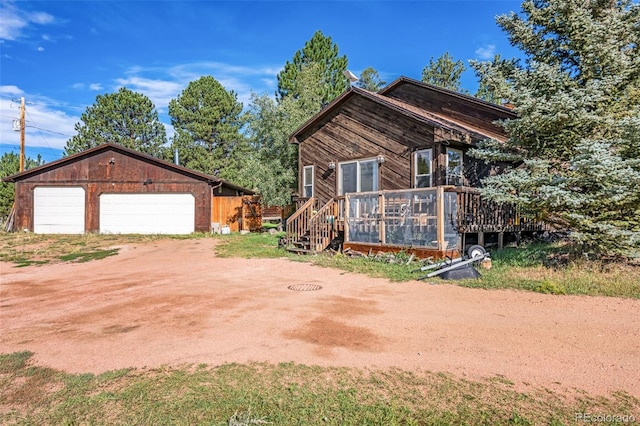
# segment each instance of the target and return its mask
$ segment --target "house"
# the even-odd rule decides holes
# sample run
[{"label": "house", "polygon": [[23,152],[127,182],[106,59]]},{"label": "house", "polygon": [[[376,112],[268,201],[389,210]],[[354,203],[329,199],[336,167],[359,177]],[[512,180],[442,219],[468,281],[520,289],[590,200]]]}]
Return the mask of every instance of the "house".
[{"label": "house", "polygon": [[237,230],[249,225],[247,220],[242,224],[243,215],[237,213],[247,197],[251,198],[254,192],[210,175],[195,171],[116,144],[107,143],[68,157],[7,177],[3,181],[15,183],[15,204],[14,229],[42,233],[73,234],[92,233],[188,234],[194,232],[210,232],[213,222],[229,225],[231,230]]},{"label": "house", "polygon": [[479,141],[489,138],[504,142],[508,137],[496,122],[515,118],[516,114],[510,109],[469,96],[407,78],[402,76],[377,93],[351,87],[293,133],[289,140],[299,146],[299,208],[287,221],[287,239],[291,250],[315,252],[326,248],[328,242],[336,238],[343,240],[344,246],[364,251],[386,249],[417,249],[425,255],[443,256],[450,249],[461,250],[471,244],[484,244],[491,238],[502,244],[505,232],[514,233],[537,230],[541,225],[521,216],[514,206],[500,206],[481,199],[477,188],[484,177],[501,171],[501,165],[489,165],[466,154]]}]

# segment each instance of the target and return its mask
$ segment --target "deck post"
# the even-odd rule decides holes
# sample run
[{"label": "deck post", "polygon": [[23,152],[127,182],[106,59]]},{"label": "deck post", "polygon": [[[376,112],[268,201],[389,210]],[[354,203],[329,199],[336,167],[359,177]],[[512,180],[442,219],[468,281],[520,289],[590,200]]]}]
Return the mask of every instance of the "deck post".
[{"label": "deck post", "polygon": [[385,207],[385,198],[383,193],[381,192],[379,197],[378,216],[377,221],[378,219],[380,228],[379,233],[379,237],[380,243],[384,244],[386,240],[386,230],[384,217]]},{"label": "deck post", "polygon": [[438,186],[436,196],[437,234],[437,245],[439,250],[446,250],[445,243],[445,230],[444,195],[444,186]]},{"label": "deck post", "polygon": [[498,249],[502,249],[503,247],[504,236],[504,232],[499,232],[498,235]]},{"label": "deck post", "polygon": [[349,241],[349,200],[348,196],[344,196],[344,209],[343,213],[344,217],[343,223],[344,229],[344,235],[343,239],[344,243]]},{"label": "deck post", "polygon": [[484,248],[484,232],[478,232],[477,237],[477,244],[483,246]]}]

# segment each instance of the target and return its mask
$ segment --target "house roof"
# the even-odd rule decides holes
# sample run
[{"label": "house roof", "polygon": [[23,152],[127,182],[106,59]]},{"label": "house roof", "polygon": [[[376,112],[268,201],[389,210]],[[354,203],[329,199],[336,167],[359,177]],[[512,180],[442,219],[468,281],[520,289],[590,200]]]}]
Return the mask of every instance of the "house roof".
[{"label": "house roof", "polygon": [[195,179],[205,181],[211,184],[222,184],[230,188],[252,195],[255,191],[239,186],[214,176],[210,175],[178,165],[132,149],[127,148],[119,144],[111,143],[105,143],[70,156],[3,178],[4,182],[16,182],[46,171],[56,168],[61,167],[83,158],[90,157],[99,153],[111,150],[139,159],[139,160],[172,170],[189,176]]},{"label": "house roof", "polygon": [[470,137],[477,140],[491,138],[503,141],[507,139],[502,134],[477,128],[443,114],[429,111],[385,95],[404,84],[412,84],[424,89],[433,91],[460,99],[477,107],[492,109],[515,119],[517,116],[514,112],[507,108],[484,101],[468,95],[461,94],[457,92],[424,83],[404,77],[401,77],[377,93],[370,92],[353,86],[343,93],[322,110],[312,117],[295,131],[289,138],[290,143],[301,143],[300,137],[322,122],[324,118],[336,112],[343,105],[356,96],[362,96],[384,106],[392,109],[401,114],[428,125]]},{"label": "house roof", "polygon": [[403,85],[407,84],[419,87],[431,91],[447,95],[484,108],[495,110],[510,116],[513,118],[517,118],[517,114],[512,109],[496,104],[492,103],[470,95],[461,93],[413,79],[407,77],[401,76],[376,93],[383,95],[388,94]]}]

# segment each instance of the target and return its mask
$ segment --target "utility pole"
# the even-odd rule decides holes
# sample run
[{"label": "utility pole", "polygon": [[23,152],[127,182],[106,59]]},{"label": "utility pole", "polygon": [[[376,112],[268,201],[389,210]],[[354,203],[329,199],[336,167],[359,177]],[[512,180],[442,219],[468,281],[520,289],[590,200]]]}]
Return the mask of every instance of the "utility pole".
[{"label": "utility pole", "polygon": [[20,118],[20,144],[21,142],[20,149],[20,172],[24,172],[25,158],[25,101],[24,97],[21,97]]}]

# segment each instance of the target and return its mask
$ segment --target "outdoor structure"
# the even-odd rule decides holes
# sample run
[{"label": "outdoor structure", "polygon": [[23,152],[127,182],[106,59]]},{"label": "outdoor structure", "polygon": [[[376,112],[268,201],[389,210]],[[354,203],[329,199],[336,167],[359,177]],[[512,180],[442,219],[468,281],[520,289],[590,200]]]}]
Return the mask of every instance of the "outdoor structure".
[{"label": "outdoor structure", "polygon": [[[174,234],[186,234],[194,232],[210,232],[214,218],[219,224],[232,226],[237,230],[251,225],[238,210],[244,203],[244,197],[255,194],[250,190],[230,183],[213,176],[189,169],[119,145],[108,143],[56,161],[7,177],[3,181],[15,183],[15,211],[13,229],[38,233],[81,234],[86,232],[105,233]],[[219,209],[218,203],[226,205]]]},{"label": "outdoor structure", "polygon": [[362,251],[411,249],[430,256],[442,256],[450,250],[459,250],[470,244],[486,244],[490,238],[501,245],[506,234],[540,230],[543,225],[522,215],[514,206],[499,205],[482,200],[477,189],[483,177],[500,172],[504,165],[486,164],[467,155],[467,151],[480,141],[489,138],[504,141],[508,138],[496,121],[516,118],[512,110],[465,95],[410,79],[401,77],[377,93],[351,87],[291,135],[290,142],[299,145],[299,190],[298,209],[287,221],[287,243],[291,250],[310,252],[324,250],[333,239],[343,240],[343,247]]}]

